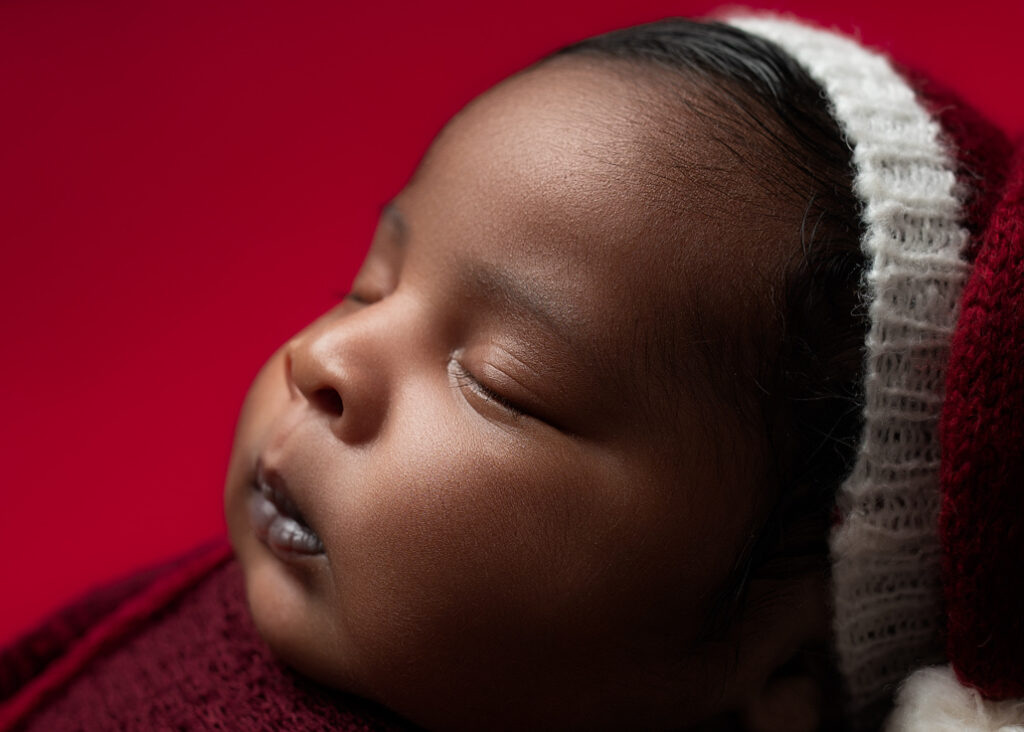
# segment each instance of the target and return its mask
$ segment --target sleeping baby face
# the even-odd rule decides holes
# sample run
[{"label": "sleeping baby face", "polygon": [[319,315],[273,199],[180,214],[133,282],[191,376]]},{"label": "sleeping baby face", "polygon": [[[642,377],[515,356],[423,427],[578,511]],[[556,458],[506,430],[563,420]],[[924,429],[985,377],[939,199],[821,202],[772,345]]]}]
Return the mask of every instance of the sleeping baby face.
[{"label": "sleeping baby face", "polygon": [[[759,684],[791,638],[739,632],[707,639],[708,615],[771,503],[762,438],[720,392],[733,371],[724,338],[766,296],[783,256],[773,231],[737,204],[762,194],[701,121],[673,109],[676,136],[663,140],[664,79],[572,59],[551,61],[513,77],[473,102],[445,127],[409,184],[386,208],[349,297],[282,346],[261,369],[242,408],[226,489],[227,516],[256,626],[275,653],[304,674],[331,686],[371,698],[432,729],[643,727],[692,724],[737,703]],[[676,146],[672,168],[657,163],[661,148]]]}]

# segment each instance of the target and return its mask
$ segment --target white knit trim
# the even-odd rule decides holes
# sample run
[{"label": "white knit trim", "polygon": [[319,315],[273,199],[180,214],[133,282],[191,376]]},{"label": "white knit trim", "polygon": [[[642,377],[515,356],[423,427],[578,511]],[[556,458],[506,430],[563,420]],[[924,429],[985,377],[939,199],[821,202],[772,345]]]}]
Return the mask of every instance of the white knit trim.
[{"label": "white knit trim", "polygon": [[866,231],[862,244],[871,264],[864,286],[871,324],[867,340],[865,429],[854,469],[841,488],[838,503],[844,519],[832,536],[836,643],[853,713],[863,719],[882,710],[893,687],[916,666],[942,660],[940,558],[937,522],[940,495],[938,425],[950,339],[958,314],[958,302],[969,268],[961,258],[969,234],[960,226],[961,202],[953,161],[940,140],[941,130],[886,58],[840,35],[769,15],[732,18],[729,23],[776,43],[797,60],[826,91],[834,115],[851,147],[856,170],[855,190],[864,204],[863,217]]},{"label": "white knit trim", "polygon": [[901,688],[897,702],[897,707],[885,727],[886,732],[1024,732],[1024,700],[993,701],[982,698],[980,693],[959,683],[950,666],[921,669],[908,678]]}]

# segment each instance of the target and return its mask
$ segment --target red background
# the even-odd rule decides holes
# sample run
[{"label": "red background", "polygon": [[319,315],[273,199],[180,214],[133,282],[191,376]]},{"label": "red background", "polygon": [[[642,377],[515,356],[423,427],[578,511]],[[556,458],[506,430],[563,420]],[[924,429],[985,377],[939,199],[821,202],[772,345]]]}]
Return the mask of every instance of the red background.
[{"label": "red background", "polygon": [[[605,30],[675,14],[703,14],[712,2],[528,0],[499,5],[465,2],[362,5],[333,2],[181,2],[10,0],[0,5],[0,332],[4,357],[0,362],[0,584],[0,644],[88,586],[182,550],[223,530],[220,495],[236,410],[252,375],[276,346],[334,302],[347,286],[368,241],[380,205],[398,190],[437,129],[465,102],[506,75],[567,42]],[[1019,39],[1024,17],[1021,0],[951,5],[866,0],[842,9],[807,0],[765,6],[787,9],[849,31],[944,80],[1008,130],[1024,130]]]}]

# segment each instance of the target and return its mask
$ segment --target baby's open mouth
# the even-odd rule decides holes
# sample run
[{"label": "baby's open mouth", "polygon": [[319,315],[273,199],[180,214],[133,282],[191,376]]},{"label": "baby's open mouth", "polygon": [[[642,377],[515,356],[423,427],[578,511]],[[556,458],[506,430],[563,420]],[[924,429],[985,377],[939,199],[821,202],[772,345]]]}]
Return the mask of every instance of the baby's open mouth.
[{"label": "baby's open mouth", "polygon": [[259,469],[249,500],[251,518],[257,537],[279,555],[312,555],[324,553],[324,547],[319,537],[309,526],[299,510],[280,486],[272,485],[263,472]]}]

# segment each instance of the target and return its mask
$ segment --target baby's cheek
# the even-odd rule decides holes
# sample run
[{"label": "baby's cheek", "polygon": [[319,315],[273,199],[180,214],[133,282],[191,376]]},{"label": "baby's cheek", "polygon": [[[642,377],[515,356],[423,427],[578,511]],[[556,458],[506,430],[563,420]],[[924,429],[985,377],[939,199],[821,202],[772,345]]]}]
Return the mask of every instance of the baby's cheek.
[{"label": "baby's cheek", "polygon": [[424,481],[404,482],[401,475],[392,473],[383,477],[387,488],[367,503],[353,505],[342,523],[347,534],[338,569],[339,600],[347,631],[381,648],[380,653],[405,655],[437,651],[433,646],[448,643],[470,631],[465,623],[484,622],[489,610],[489,596],[502,593],[498,588],[509,581],[510,571],[504,550],[495,548],[506,538],[503,528],[484,514],[454,500],[449,486]]},{"label": "baby's cheek", "polygon": [[374,659],[377,678],[398,680],[404,676],[412,687],[425,683],[421,675],[456,686],[492,675],[496,666],[513,664],[545,629],[553,603],[551,569],[567,551],[566,540],[544,536],[542,513],[525,499],[539,485],[509,484],[510,472],[477,458],[470,465],[453,465],[450,455],[378,466],[374,487],[360,487],[339,523],[346,533],[338,562],[338,605],[344,628],[362,657]]}]

